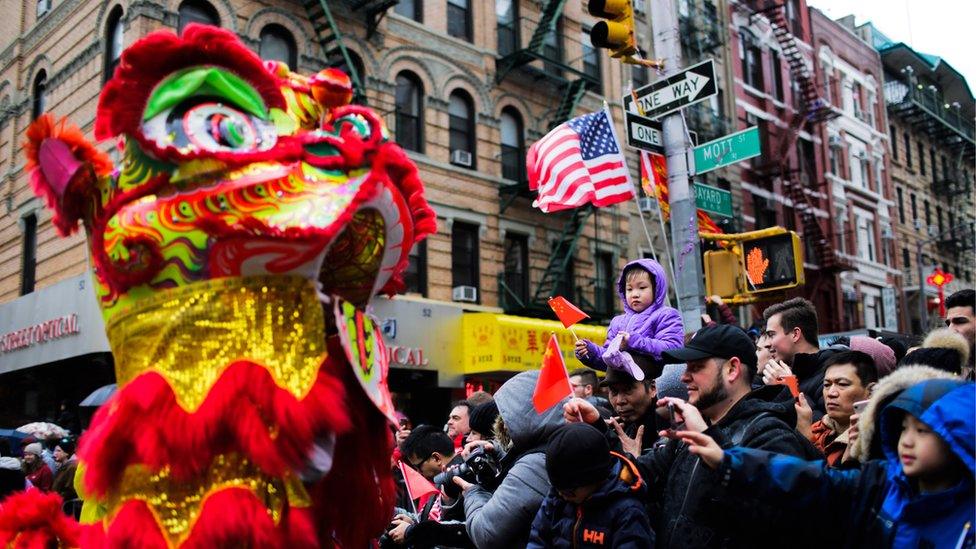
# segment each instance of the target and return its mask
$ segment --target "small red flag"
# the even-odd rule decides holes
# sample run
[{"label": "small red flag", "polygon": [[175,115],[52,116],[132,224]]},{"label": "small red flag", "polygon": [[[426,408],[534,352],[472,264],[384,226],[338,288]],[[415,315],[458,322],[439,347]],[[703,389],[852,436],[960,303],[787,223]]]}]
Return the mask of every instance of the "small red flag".
[{"label": "small red flag", "polygon": [[412,500],[417,500],[422,498],[426,495],[439,492],[435,485],[428,480],[416,470],[400,461],[398,463],[405,482],[405,486],[408,493],[408,497]]},{"label": "small red flag", "polygon": [[533,404],[536,411],[541,414],[567,397],[572,396],[572,389],[563,358],[554,333],[552,334],[543,357],[542,367],[533,396]]},{"label": "small red flag", "polygon": [[590,318],[587,314],[578,308],[562,296],[549,297],[548,303],[563,325],[567,329],[584,319]]}]

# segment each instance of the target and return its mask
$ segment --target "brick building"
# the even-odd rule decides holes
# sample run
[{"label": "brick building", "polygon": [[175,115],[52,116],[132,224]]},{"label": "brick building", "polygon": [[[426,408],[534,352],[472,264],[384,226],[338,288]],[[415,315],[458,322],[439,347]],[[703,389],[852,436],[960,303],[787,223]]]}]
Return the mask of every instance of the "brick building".
[{"label": "brick building", "polygon": [[839,256],[855,268],[840,273],[840,291],[833,306],[842,313],[841,331],[859,328],[881,328],[896,332],[904,326],[899,321],[896,304],[902,280],[894,250],[893,205],[888,153],[887,118],[884,99],[881,61],[877,51],[847,27],[831,19],[818,10],[809,9],[816,65],[823,98],[837,115],[819,126],[819,145],[826,170],[824,191],[829,194],[827,201]]}]

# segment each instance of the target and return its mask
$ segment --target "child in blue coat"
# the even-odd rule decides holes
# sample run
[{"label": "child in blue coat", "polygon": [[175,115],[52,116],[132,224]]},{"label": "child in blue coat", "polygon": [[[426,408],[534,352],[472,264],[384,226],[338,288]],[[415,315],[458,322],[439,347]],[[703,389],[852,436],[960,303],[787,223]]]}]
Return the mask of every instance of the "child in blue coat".
[{"label": "child in blue coat", "polygon": [[662,352],[684,346],[683,324],[679,311],[665,304],[668,284],[664,268],[657,262],[650,259],[640,259],[628,263],[622,272],[617,283],[618,294],[623,304],[624,313],[616,316],[611,320],[603,348],[586,339],[580,339],[576,344],[576,355],[581,362],[594,369],[605,371],[607,367],[603,359],[603,354],[618,334],[625,334],[620,349],[634,351],[651,356],[656,363],[663,364]]},{"label": "child in blue coat", "polygon": [[881,411],[881,438],[885,459],[863,463],[859,469],[846,470],[830,468],[823,461],[811,462],[767,452],[736,447],[723,450],[706,434],[685,431],[677,433],[708,466],[718,469],[730,500],[741,494],[757,494],[771,505],[794,510],[795,514],[822,527],[806,530],[819,532],[825,539],[819,540],[821,546],[963,549],[973,547],[976,522],[976,451],[973,446],[976,441],[976,384],[955,379],[932,379],[907,388]]},{"label": "child in blue coat", "polygon": [[595,428],[586,424],[574,423],[562,426],[550,437],[546,452],[546,467],[552,488],[535,517],[527,547],[531,549],[585,547],[628,549],[652,548],[656,540],[642,501],[646,496],[646,488],[634,464],[620,454],[611,453],[605,436]]}]

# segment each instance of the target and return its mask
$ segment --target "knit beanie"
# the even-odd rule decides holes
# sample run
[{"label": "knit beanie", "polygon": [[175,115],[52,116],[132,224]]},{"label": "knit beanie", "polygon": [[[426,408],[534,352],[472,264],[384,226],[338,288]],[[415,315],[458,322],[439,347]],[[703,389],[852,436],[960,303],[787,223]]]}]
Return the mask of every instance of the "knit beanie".
[{"label": "knit beanie", "polygon": [[960,374],[963,362],[960,354],[956,349],[933,347],[930,348],[922,347],[906,354],[901,363],[902,366],[911,365],[922,365],[931,367],[958,375]]},{"label": "knit beanie", "polygon": [[552,486],[558,490],[566,490],[597,483],[606,479],[611,469],[611,459],[609,445],[603,433],[589,425],[581,423],[571,423],[559,427],[550,438],[546,451],[546,469]]},{"label": "knit beanie", "polygon": [[62,451],[70,456],[75,453],[75,443],[69,438],[64,438],[59,441],[56,445],[56,447],[60,447]]},{"label": "knit beanie", "polygon": [[469,413],[469,427],[484,437],[489,438],[493,436],[493,427],[495,420],[498,415],[498,406],[493,400],[474,407]]},{"label": "knit beanie", "polygon": [[42,456],[42,445],[38,442],[34,442],[24,446],[23,450],[23,454],[33,454],[37,456]]},{"label": "knit beanie", "polygon": [[891,373],[895,368],[896,362],[895,354],[892,348],[873,338],[865,336],[854,336],[850,338],[850,346],[851,350],[859,351],[867,354],[871,356],[877,369],[879,379],[884,377]]}]

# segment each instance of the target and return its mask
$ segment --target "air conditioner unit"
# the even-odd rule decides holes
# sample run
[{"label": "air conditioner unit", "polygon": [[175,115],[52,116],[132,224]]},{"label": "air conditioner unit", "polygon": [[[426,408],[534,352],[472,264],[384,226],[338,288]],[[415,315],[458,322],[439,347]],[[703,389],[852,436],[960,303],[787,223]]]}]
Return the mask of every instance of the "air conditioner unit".
[{"label": "air conditioner unit", "polygon": [[842,138],[838,135],[830,135],[828,139],[828,145],[832,148],[842,148]]},{"label": "air conditioner unit", "polygon": [[452,289],[452,297],[453,301],[459,301],[475,303],[478,299],[477,294],[478,291],[476,287],[468,286],[457,286]]},{"label": "air conditioner unit", "polygon": [[455,165],[458,165],[467,167],[471,167],[472,163],[472,156],[470,152],[462,150],[453,150],[451,153],[450,162]]},{"label": "air conditioner unit", "polygon": [[931,226],[928,226],[928,233],[930,237],[937,237],[940,232],[938,227],[933,225],[929,225]]},{"label": "air conditioner unit", "polygon": [[654,203],[655,198],[651,197],[640,197],[638,200],[638,204],[640,211],[645,212],[649,212],[653,211]]},{"label": "air conditioner unit", "polygon": [[914,228],[917,230],[921,230],[924,226],[923,221],[919,219],[915,219],[917,220],[914,220]]},{"label": "air conditioner unit", "polygon": [[862,160],[863,161],[868,159],[868,156],[866,152],[866,151],[861,150],[863,151],[858,151],[856,155],[858,159]]},{"label": "air conditioner unit", "polygon": [[881,230],[881,238],[884,239],[893,239],[894,237],[893,231],[891,227],[883,227]]}]

